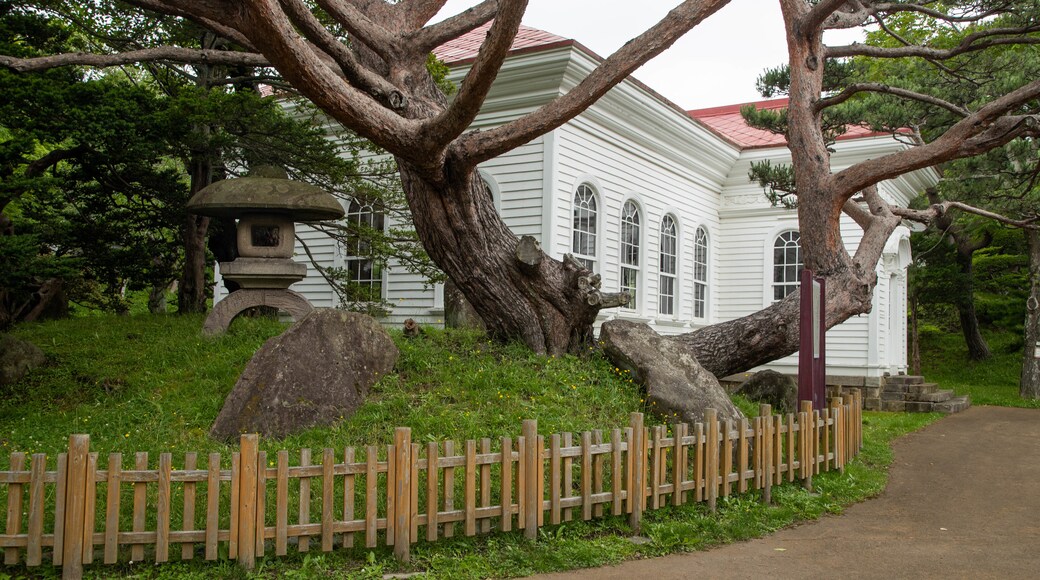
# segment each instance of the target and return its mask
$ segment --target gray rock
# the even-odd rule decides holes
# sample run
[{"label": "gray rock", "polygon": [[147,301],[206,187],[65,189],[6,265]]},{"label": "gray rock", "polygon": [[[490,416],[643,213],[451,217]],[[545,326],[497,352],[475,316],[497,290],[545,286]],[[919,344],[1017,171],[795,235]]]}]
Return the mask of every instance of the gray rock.
[{"label": "gray rock", "polygon": [[796,383],[788,376],[772,370],[764,370],[757,373],[740,385],[736,392],[750,400],[771,405],[774,413],[784,414],[798,411],[798,392]]},{"label": "gray rock", "polygon": [[335,310],[315,310],[281,335],[268,340],[251,359],[226,400],[210,432],[211,437],[230,441],[245,433],[257,432],[265,436],[282,437],[315,426],[332,424],[352,415],[365,400],[372,385],[392,370],[400,352],[378,321],[366,315]]},{"label": "gray rock", "polygon": [[33,369],[38,367],[45,362],[45,354],[33,344],[3,333],[0,337],[0,385],[12,384],[18,381]]},{"label": "gray rock", "polygon": [[670,422],[679,421],[692,424],[703,421],[705,409],[716,408],[720,420],[744,418],[743,414],[733,404],[715,376],[703,368],[689,352],[676,342],[658,334],[646,324],[613,319],[603,324],[600,335],[606,355],[617,367],[630,372],[634,380],[645,388],[648,408],[656,414]]}]

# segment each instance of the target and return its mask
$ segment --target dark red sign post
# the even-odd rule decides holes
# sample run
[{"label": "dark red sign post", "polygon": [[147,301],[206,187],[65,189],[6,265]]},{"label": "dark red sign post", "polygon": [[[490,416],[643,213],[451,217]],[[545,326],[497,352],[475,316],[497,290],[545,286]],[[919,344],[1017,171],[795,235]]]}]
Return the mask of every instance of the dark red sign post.
[{"label": "dark red sign post", "polygon": [[798,397],[800,401],[811,401],[814,409],[823,409],[825,405],[825,383],[826,379],[825,366],[825,322],[826,318],[825,307],[825,278],[815,277],[812,271],[803,268],[801,275],[800,298],[800,338],[798,376]]}]

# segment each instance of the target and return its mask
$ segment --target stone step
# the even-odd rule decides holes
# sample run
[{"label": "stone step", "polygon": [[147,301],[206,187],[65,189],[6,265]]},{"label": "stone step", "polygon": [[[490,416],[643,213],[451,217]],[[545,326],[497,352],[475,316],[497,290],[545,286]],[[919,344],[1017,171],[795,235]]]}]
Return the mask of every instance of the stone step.
[{"label": "stone step", "polygon": [[931,412],[934,410],[934,403],[919,401],[907,401],[905,404],[905,412],[916,412],[920,413]]},{"label": "stone step", "polygon": [[894,384],[909,385],[920,384],[925,382],[924,376],[912,375],[891,375],[886,377],[885,378],[886,386]]},{"label": "stone step", "polygon": [[886,384],[882,392],[899,393],[906,393],[910,390],[911,386],[904,384]]},{"label": "stone step", "polygon": [[902,401],[907,400],[907,394],[904,392],[894,392],[885,390],[881,394],[881,401]]},{"label": "stone step", "polygon": [[882,400],[882,406],[881,410],[891,412],[906,412],[906,402],[901,400]]},{"label": "stone step", "polygon": [[921,394],[910,398],[919,401],[933,403],[940,403],[948,401],[952,399],[954,395],[953,390],[939,390],[935,392],[927,394]]},{"label": "stone step", "polygon": [[864,410],[869,411],[880,411],[882,408],[882,399],[879,397],[870,397],[864,399]]},{"label": "stone step", "polygon": [[971,406],[970,395],[963,395],[965,396],[956,397],[946,401],[934,404],[933,409],[935,411],[948,414],[956,413],[965,410]]},{"label": "stone step", "polygon": [[923,383],[921,384],[908,386],[907,392],[914,398],[915,398],[921,395],[931,394],[937,392],[939,388],[939,385],[935,383]]}]

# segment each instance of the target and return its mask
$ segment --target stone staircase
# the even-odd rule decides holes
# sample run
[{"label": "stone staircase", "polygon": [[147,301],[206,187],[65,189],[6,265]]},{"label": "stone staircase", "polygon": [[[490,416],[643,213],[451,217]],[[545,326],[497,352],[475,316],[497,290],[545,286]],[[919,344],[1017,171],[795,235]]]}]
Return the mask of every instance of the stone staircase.
[{"label": "stone staircase", "polygon": [[937,384],[925,382],[924,377],[909,375],[886,376],[878,399],[867,399],[864,406],[868,409],[897,412],[939,412],[949,414],[960,412],[971,406],[970,395],[955,397],[952,390],[941,390]]}]

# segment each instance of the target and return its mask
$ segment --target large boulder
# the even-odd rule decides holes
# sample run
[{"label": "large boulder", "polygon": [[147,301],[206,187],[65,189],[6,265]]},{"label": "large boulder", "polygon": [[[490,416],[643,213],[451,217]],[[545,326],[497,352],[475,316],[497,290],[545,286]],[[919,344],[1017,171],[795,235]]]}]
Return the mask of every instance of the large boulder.
[{"label": "large boulder", "polygon": [[786,414],[797,411],[798,405],[798,389],[794,381],[788,376],[772,370],[764,370],[756,373],[738,387],[736,394],[741,395],[752,401],[770,404],[774,413]]},{"label": "large boulder", "polygon": [[45,363],[45,355],[40,349],[30,342],[24,341],[7,334],[0,334],[0,386],[12,384],[18,381],[31,370]]},{"label": "large boulder", "polygon": [[676,342],[658,334],[646,324],[620,320],[611,320],[602,325],[600,337],[606,355],[618,368],[629,371],[637,383],[644,387],[648,406],[651,411],[670,422],[679,421],[691,424],[703,421],[705,409],[716,408],[720,420],[744,418],[743,414],[731,402],[728,395],[715,376],[703,368],[689,352]]},{"label": "large boulder", "polygon": [[365,400],[372,385],[392,370],[399,353],[391,338],[377,321],[367,315],[335,310],[314,310],[280,336],[269,339],[253,356],[226,400],[209,433],[213,438],[231,441],[241,434],[255,432],[278,438],[315,426],[332,424],[351,415]]}]

